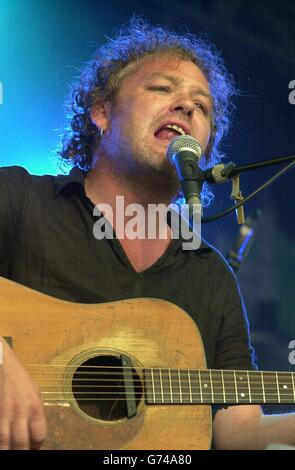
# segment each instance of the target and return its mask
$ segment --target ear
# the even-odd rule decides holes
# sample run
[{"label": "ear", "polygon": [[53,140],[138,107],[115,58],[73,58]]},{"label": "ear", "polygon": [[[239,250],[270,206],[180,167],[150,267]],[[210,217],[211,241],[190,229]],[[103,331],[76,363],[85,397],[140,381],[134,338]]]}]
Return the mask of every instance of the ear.
[{"label": "ear", "polygon": [[102,102],[94,106],[91,111],[91,119],[93,124],[99,129],[104,129],[105,132],[108,127],[110,122],[110,103],[108,102]]}]

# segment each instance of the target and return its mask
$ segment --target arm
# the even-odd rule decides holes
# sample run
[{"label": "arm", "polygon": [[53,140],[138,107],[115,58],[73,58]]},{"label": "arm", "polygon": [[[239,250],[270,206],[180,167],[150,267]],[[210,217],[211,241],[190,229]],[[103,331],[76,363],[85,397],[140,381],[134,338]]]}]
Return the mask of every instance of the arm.
[{"label": "arm", "polygon": [[22,366],[11,349],[3,338],[0,338],[1,347],[3,348],[3,362],[0,366],[0,450],[11,449],[39,449],[46,436],[46,423],[41,395],[37,386],[32,380],[27,372]]},{"label": "arm", "polygon": [[255,405],[245,405],[241,406],[232,406],[226,409],[222,409],[217,412],[213,424],[213,440],[215,448],[219,450],[261,450],[271,443],[278,443],[282,444],[295,445],[295,414],[292,413],[284,415],[264,415],[260,407]]},{"label": "arm", "polygon": [[[215,449],[264,449],[268,444],[273,443],[295,445],[295,414],[277,415],[264,415],[260,407],[255,405],[238,405],[218,410],[213,421],[213,441]],[[219,276],[219,284],[221,288],[219,292],[215,287],[217,294],[214,298],[215,302],[215,309],[222,308],[223,315],[216,342],[216,352],[214,368],[223,369],[247,370],[255,368],[249,337],[247,316],[239,290],[234,276],[229,276],[227,271],[223,276]]]},{"label": "arm", "polygon": [[[20,449],[39,448],[46,435],[46,425],[41,396],[39,390],[4,339],[0,337],[0,346],[3,353],[3,362],[0,366],[0,449]],[[21,221],[26,193],[26,186],[25,181],[28,175],[27,171],[19,167],[2,167],[0,171],[0,218],[1,222],[0,231],[0,276],[9,277],[10,267],[13,257],[15,243],[20,235]],[[1,332],[1,304],[0,306],[0,334]]]}]

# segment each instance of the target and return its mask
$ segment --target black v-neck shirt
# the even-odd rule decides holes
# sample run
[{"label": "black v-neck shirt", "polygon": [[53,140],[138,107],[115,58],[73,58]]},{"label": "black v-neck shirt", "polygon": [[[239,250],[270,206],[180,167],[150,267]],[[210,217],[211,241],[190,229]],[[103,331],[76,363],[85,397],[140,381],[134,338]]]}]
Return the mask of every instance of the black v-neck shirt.
[{"label": "black v-neck shirt", "polygon": [[77,168],[72,169],[69,175],[49,176],[32,176],[24,168],[16,167],[0,167],[0,275],[44,293],[65,300],[84,303],[99,303],[139,297],[159,298],[172,302],[186,311],[197,324],[203,340],[208,368],[217,369],[250,369],[254,368],[253,351],[249,342],[248,321],[235,276],[221,255],[204,241],[198,250],[182,250],[182,239],[173,239],[165,252],[154,265],[139,274],[133,269],[118,239],[96,239],[93,234],[93,227],[98,218],[93,215],[94,206],[85,194],[84,185],[85,174]]}]

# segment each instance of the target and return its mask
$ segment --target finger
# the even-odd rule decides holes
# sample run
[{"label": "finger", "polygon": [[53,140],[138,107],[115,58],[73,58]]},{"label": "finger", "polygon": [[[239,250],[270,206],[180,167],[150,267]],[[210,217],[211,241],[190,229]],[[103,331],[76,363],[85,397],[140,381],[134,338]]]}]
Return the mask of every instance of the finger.
[{"label": "finger", "polygon": [[30,445],[31,449],[38,450],[41,446],[45,439],[47,434],[47,425],[45,417],[43,413],[41,413],[32,417],[30,423]]},{"label": "finger", "polygon": [[29,432],[28,419],[25,415],[21,417],[15,417],[12,423],[11,434],[11,449],[16,450],[26,450],[30,448],[30,437]]},{"label": "finger", "polygon": [[1,417],[0,432],[0,450],[8,450],[10,446],[10,423],[8,420]]}]

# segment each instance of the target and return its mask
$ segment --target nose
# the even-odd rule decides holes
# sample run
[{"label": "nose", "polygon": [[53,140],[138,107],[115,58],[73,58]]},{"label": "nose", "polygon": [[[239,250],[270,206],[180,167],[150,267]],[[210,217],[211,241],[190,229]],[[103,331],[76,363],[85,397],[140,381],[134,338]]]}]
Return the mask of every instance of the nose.
[{"label": "nose", "polygon": [[195,105],[193,101],[188,97],[183,96],[178,99],[177,100],[177,101],[172,104],[173,111],[175,112],[179,112],[186,116],[190,118],[192,117],[195,109]]}]

